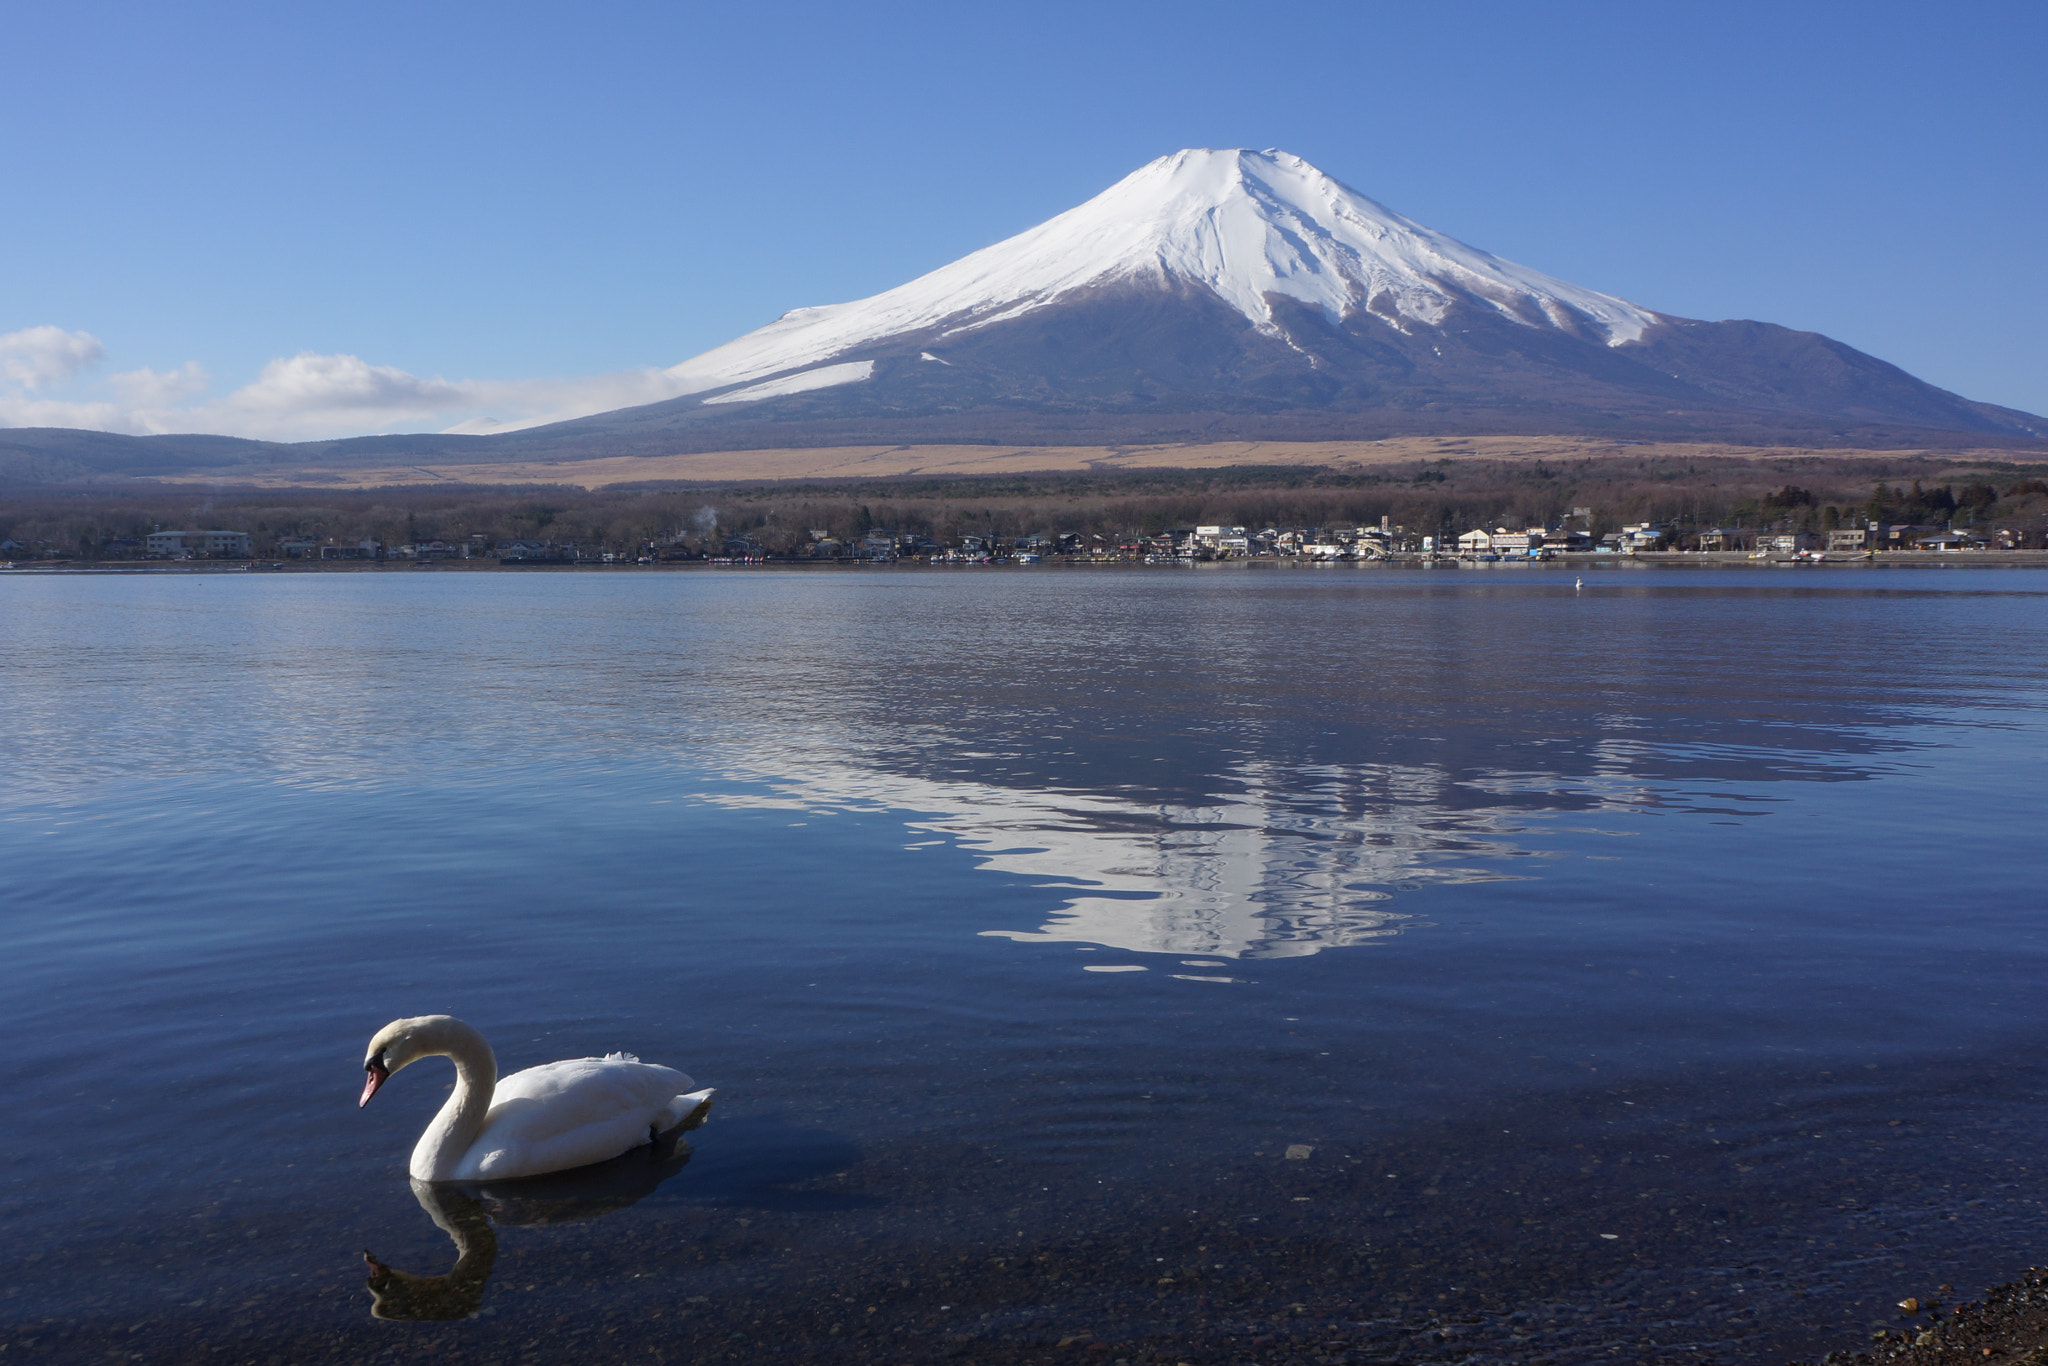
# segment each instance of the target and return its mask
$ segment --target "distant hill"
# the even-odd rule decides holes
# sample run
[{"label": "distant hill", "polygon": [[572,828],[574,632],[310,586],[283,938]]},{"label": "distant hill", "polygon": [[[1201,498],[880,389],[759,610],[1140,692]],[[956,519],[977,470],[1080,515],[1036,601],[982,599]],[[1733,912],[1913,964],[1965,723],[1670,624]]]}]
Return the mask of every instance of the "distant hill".
[{"label": "distant hill", "polygon": [[402,436],[284,445],[203,436],[128,437],[47,429],[0,431],[0,477],[38,482],[187,471],[576,459],[717,450],[926,443],[1064,444],[1252,440],[1352,440],[1416,434],[1526,434],[1815,446],[2048,446],[2048,419],[1954,395],[1836,340],[1763,322],[1680,319],[1545,275],[1436,233],[1347,188],[1299,158],[1278,151],[1187,150],[1153,162],[1074,210],[885,293],[846,304],[804,309],[666,371],[680,398],[497,436]]}]

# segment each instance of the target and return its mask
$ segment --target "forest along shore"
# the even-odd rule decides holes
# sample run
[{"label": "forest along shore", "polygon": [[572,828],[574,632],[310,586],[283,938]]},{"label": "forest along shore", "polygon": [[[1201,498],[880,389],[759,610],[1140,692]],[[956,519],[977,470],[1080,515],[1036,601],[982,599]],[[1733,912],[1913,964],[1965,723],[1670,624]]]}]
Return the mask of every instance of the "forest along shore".
[{"label": "forest along shore", "polygon": [[127,562],[195,557],[271,561],[508,559],[521,564],[706,560],[921,560],[1035,556],[1043,562],[1167,559],[1360,559],[1425,553],[1517,558],[1592,550],[1755,556],[2048,549],[2048,459],[1957,459],[1909,453],[1893,459],[1648,455],[1576,460],[1494,459],[1465,455],[1358,469],[1282,466],[871,479],[491,487],[442,483],[368,489],[187,487],[145,483],[0,489],[0,562]]}]

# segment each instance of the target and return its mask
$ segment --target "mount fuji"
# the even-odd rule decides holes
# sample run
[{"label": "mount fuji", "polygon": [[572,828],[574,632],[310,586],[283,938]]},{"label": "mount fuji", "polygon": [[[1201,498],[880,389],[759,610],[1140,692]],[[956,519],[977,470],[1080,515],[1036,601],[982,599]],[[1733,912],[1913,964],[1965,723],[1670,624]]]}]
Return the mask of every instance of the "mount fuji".
[{"label": "mount fuji", "polygon": [[[848,304],[795,310],[768,326],[672,368],[668,375],[698,391],[914,339],[940,346],[974,346],[988,330],[1122,288],[1134,296],[1191,294],[1239,315],[1226,326],[1284,344],[1311,370],[1327,363],[1293,337],[1303,311],[1336,328],[1367,317],[1402,336],[1442,327],[1459,303],[1475,303],[1530,327],[1553,328],[1607,345],[1637,340],[1659,317],[1621,299],[1586,290],[1473,249],[1392,212],[1332,179],[1300,158],[1282,152],[1187,150],[1153,161],[1090,201],[1050,221],[885,293]],[[838,372],[816,388],[870,378],[865,370]]]},{"label": "mount fuji", "polygon": [[1832,338],[1758,321],[1703,321],[1677,317],[1516,264],[1415,223],[1284,151],[1191,149],[1164,156],[1052,220],[866,300],[796,310],[735,340],[644,378],[662,401],[496,434],[391,435],[286,445],[204,436],[133,437],[58,428],[0,432],[0,474],[40,479],[268,464],[347,467],[448,457],[470,463],[870,445],[1122,445],[1257,441],[1341,441],[1403,436],[1555,436],[1821,447],[2029,447],[2048,442],[2048,419],[1951,394]]},{"label": "mount fuji", "polygon": [[1822,335],[1752,321],[1706,322],[1676,317],[1512,263],[1406,219],[1287,152],[1198,149],[1161,157],[1069,212],[888,291],[856,302],[801,309],[664,372],[678,398],[507,436],[518,443],[594,442],[612,452],[878,442],[1334,439],[1419,432],[1680,435],[1836,444],[1870,439],[2048,438],[2048,419],[1961,398]]}]

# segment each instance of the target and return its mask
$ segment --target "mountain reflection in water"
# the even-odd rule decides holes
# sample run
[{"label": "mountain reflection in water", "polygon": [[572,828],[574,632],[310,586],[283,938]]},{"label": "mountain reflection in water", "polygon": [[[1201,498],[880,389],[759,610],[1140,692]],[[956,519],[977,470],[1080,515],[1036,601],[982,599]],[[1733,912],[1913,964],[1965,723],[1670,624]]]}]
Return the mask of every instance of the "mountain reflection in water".
[{"label": "mountain reflection in water", "polygon": [[[1082,943],[1136,952],[1247,960],[1299,957],[1398,935],[1409,918],[1388,905],[1397,893],[1424,885],[1515,880],[1503,861],[1541,855],[1515,842],[1534,812],[1526,805],[1471,808],[1452,799],[1459,782],[1444,768],[1418,765],[1238,763],[1219,778],[1233,789],[1204,804],[1135,801],[1112,794],[1062,790],[1021,790],[814,759],[799,772],[752,773],[771,793],[704,792],[697,799],[722,806],[930,813],[905,819],[906,830],[938,836],[976,854],[982,869],[1029,879],[1037,886],[1075,889],[1050,921],[1034,929],[992,927],[981,934],[1024,942]],[[1625,807],[1636,793],[1574,793],[1573,812]]]}]

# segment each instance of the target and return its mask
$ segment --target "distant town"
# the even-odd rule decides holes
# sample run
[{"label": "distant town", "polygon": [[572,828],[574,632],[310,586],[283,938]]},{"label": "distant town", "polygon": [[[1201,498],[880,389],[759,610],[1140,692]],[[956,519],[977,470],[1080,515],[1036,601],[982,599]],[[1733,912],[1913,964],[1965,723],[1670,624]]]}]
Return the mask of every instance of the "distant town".
[{"label": "distant town", "polygon": [[[275,566],[324,564],[480,562],[511,566],[812,563],[1027,564],[1167,564],[1249,560],[1343,563],[1429,559],[1487,563],[1628,556],[1854,560],[1907,552],[2015,551],[2030,548],[2025,532],[2004,526],[1983,530],[1912,523],[1837,524],[1815,532],[1727,527],[1689,528],[1642,521],[1597,536],[1587,528],[1591,510],[1578,509],[1555,525],[1423,532],[1382,519],[1376,526],[1254,528],[1222,524],[1177,527],[1152,535],[1118,537],[1072,532],[1021,535],[967,534],[949,542],[877,526],[847,539],[816,528],[795,545],[776,548],[739,533],[710,541],[700,532],[680,532],[624,546],[538,538],[496,539],[481,533],[458,540],[430,539],[388,544],[376,539],[326,540],[290,535],[261,541],[249,532],[229,529],[161,529],[94,547],[93,562],[155,561],[272,562]],[[0,555],[15,563],[78,557],[49,555],[10,540],[0,543]]]},{"label": "distant town", "polygon": [[[1798,485],[1764,461],[1621,459],[1555,468],[1539,463],[1433,461],[1385,472],[1266,468],[822,484],[795,482],[689,488],[446,488],[185,492],[144,487],[0,497],[0,564],[16,569],[269,569],[643,567],[699,565],[1352,565],[1398,563],[1496,565],[1566,562],[1909,563],[1923,558],[2029,564],[2048,551],[2048,471],[2026,468],[1954,478],[1871,481],[1866,463],[1805,461]],[[1904,463],[1913,473],[1941,471],[1933,462]]]}]

